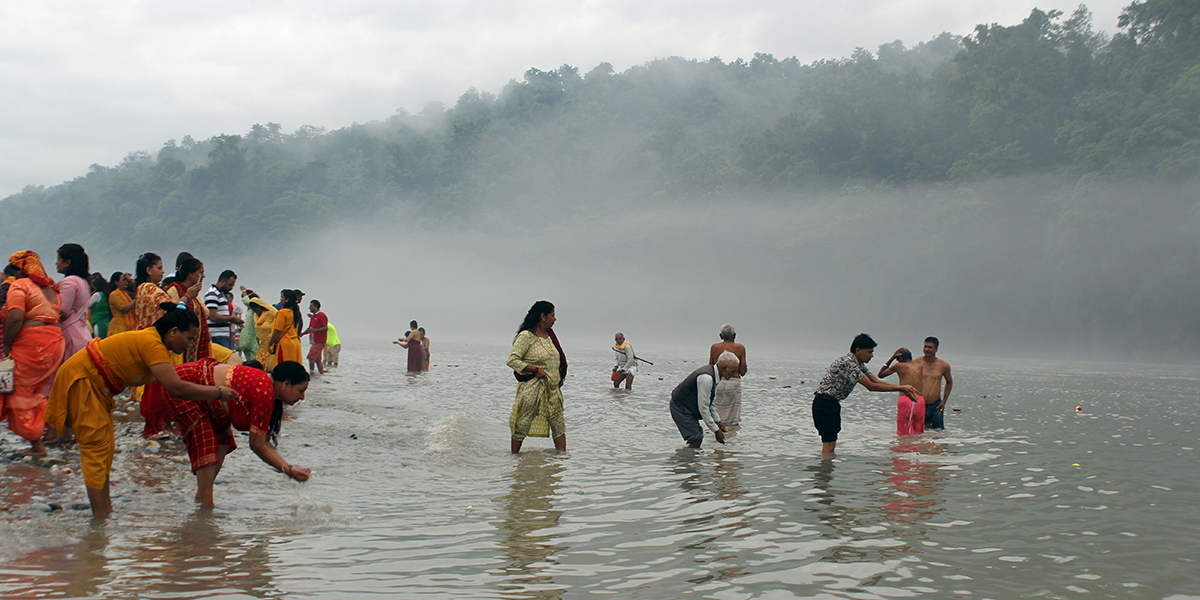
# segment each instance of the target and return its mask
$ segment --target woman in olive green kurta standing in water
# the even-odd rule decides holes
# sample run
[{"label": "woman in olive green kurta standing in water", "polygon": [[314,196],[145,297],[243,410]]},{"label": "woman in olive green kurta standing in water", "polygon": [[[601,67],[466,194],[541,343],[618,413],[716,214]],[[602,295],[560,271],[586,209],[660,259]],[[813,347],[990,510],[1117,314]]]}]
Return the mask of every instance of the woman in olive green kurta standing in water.
[{"label": "woman in olive green kurta standing in water", "polygon": [[560,451],[566,451],[565,425],[561,387],[565,377],[567,362],[552,328],[556,320],[553,304],[543,300],[534,304],[523,321],[507,361],[519,383],[516,398],[510,415],[511,441],[511,453],[518,453],[526,436],[547,437],[552,433],[555,448]]}]

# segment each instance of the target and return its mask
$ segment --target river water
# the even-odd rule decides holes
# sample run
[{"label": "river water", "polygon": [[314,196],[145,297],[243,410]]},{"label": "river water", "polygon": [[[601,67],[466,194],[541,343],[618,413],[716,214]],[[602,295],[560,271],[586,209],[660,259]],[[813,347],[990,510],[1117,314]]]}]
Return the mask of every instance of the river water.
[{"label": "river water", "polygon": [[[448,598],[908,598],[1200,598],[1200,536],[1196,401],[1200,391],[1200,368],[948,358],[954,366],[955,387],[945,431],[899,440],[895,434],[895,395],[856,390],[845,403],[837,458],[823,461],[808,409],[816,382],[838,352],[807,357],[750,350],[750,372],[744,381],[743,425],[723,447],[709,436],[700,450],[685,449],[666,409],[669,392],[707,350],[664,352],[639,374],[632,393],[613,392],[608,381],[611,352],[566,347],[572,371],[564,390],[569,453],[555,454],[548,439],[529,439],[519,457],[509,455],[507,420],[516,384],[503,366],[507,347],[440,343],[428,374],[405,375],[403,350],[383,343],[346,344],[339,371],[314,381],[306,399],[288,411],[279,448],[289,462],[314,469],[309,484],[290,483],[243,447],[229,457],[217,483],[215,511],[198,510],[193,503],[194,483],[175,440],[150,449],[125,429],[136,428],[135,417],[118,416],[119,447],[113,485],[117,515],[101,524],[70,505],[84,501],[81,478],[8,459],[0,472],[0,598],[357,598],[361,597]],[[71,469],[78,471],[77,453],[55,449]],[[35,502],[62,504],[62,512],[39,513]],[[5,433],[3,451],[20,449],[17,438]]]}]

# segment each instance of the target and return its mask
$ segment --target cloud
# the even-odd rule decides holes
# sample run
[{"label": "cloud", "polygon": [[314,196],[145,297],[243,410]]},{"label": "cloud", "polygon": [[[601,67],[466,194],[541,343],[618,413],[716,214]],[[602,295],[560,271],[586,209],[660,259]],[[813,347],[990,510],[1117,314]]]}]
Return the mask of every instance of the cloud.
[{"label": "cloud", "polygon": [[[9,3],[0,8],[0,76],[7,83],[0,92],[0,150],[7,159],[0,167],[0,195],[12,194],[28,184],[51,185],[84,173],[89,163],[116,164],[130,151],[157,148],[163,141],[188,135],[201,139],[223,133],[244,133],[253,123],[280,122],[289,131],[307,123],[332,128],[386,117],[401,107],[415,113],[430,100],[450,104],[470,86],[493,92],[531,67],[550,69],[565,63],[587,70],[605,60],[621,70],[662,56],[749,58],[757,51],[808,61],[849,55],[857,47],[871,48],[898,39],[910,45],[948,31],[965,35],[979,22],[1017,23],[1033,6],[977,0],[856,0],[838,3],[806,1],[675,1],[595,0],[520,2],[453,1],[434,3],[342,2],[254,2],[161,3],[128,1]],[[1123,0],[1091,3],[1098,28],[1112,31]]]}]

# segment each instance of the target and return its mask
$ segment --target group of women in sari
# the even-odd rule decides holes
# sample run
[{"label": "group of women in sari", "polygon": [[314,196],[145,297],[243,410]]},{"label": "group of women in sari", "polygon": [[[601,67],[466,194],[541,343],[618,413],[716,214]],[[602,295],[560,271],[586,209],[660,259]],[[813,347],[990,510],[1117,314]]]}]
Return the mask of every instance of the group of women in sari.
[{"label": "group of women in sari", "polygon": [[[75,243],[60,247],[56,265],[64,280],[57,282],[47,276],[35,251],[22,251],[11,256],[0,292],[3,356],[13,359],[14,390],[0,395],[0,419],[7,420],[10,429],[30,442],[32,456],[47,453],[41,438],[48,425],[60,433],[71,431],[78,445],[82,474],[94,517],[106,518],[113,510],[109,481],[116,447],[113,420],[114,397],[130,387],[143,387],[141,410],[147,421],[145,435],[157,434],[169,420],[179,424],[198,484],[196,499],[203,507],[213,507],[212,486],[226,454],[236,448],[231,429],[248,431],[251,449],[264,461],[292,479],[305,481],[312,471],[286,463],[274,446],[285,406],[304,398],[310,376],[299,361],[299,349],[279,352],[270,372],[255,360],[243,365],[235,353],[209,341],[205,308],[197,299],[204,274],[203,264],[193,257],[179,264],[174,282],[162,290],[158,285],[164,274],[161,258],[150,252],[137,259],[136,292],[130,297],[128,275],[114,272],[107,285],[93,284],[112,310],[102,336],[93,336],[103,319],[89,322],[87,306],[100,304],[88,287],[86,253]],[[272,346],[285,347],[287,330],[272,338]],[[287,313],[297,347],[295,313]]]}]

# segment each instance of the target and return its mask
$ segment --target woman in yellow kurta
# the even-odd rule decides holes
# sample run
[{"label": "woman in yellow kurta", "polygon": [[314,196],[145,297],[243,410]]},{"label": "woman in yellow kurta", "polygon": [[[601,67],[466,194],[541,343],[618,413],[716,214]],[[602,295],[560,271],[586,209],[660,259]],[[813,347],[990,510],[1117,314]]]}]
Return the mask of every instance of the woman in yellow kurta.
[{"label": "woman in yellow kurta", "polygon": [[515,400],[510,415],[511,453],[518,453],[525,436],[548,437],[552,434],[555,448],[560,451],[566,451],[565,425],[561,387],[565,378],[567,362],[552,328],[556,320],[553,303],[542,300],[534,304],[523,321],[507,361],[519,383]]},{"label": "woman in yellow kurta", "polygon": [[118,271],[112,274],[110,281],[111,290],[108,296],[108,300],[112,317],[105,336],[132,330],[136,328],[133,311],[135,304],[129,293],[132,284],[132,280],[129,275]]},{"label": "woman in yellow kurta", "polygon": [[[256,358],[268,372],[272,371],[276,363],[274,355],[269,348],[278,311],[272,306],[254,294],[248,298],[244,295],[243,299],[254,313],[254,333],[257,337],[258,346]],[[246,295],[254,293],[246,291]]]},{"label": "woman in yellow kurta", "polygon": [[74,428],[86,488],[94,517],[105,518],[112,512],[109,479],[115,448],[115,438],[111,414],[114,404],[113,397],[128,386],[148,384],[156,380],[173,396],[189,400],[233,399],[237,393],[222,386],[204,386],[180,380],[171,362],[170,352],[182,352],[199,333],[199,323],[194,314],[168,302],[159,307],[165,314],[150,328],[94,340],[63,363],[54,382],[46,413],[46,421],[61,431],[67,426]]},{"label": "woman in yellow kurta", "polygon": [[284,290],[284,307],[278,310],[273,326],[273,333],[268,345],[269,351],[273,354],[277,364],[287,361],[294,361],[303,364],[302,349],[298,334],[299,329],[302,323],[296,295],[293,290]]}]

